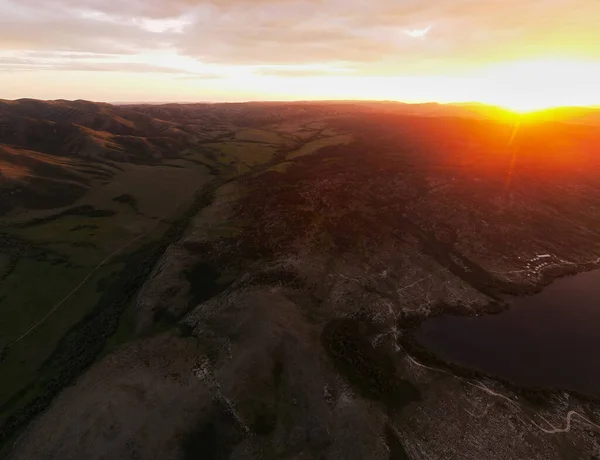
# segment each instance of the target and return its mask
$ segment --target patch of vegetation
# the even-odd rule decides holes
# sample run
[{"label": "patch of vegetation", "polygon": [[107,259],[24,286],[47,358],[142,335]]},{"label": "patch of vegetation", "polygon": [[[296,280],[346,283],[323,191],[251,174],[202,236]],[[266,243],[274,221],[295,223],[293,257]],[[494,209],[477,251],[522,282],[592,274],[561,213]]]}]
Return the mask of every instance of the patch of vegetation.
[{"label": "patch of vegetation", "polygon": [[[151,224],[146,218],[132,213],[125,212],[99,222],[88,217],[74,216],[67,216],[40,225],[22,229],[12,232],[25,241],[29,241],[33,247],[42,248],[63,246],[58,252],[65,258],[84,263],[90,267],[99,262],[107,255],[118,249],[133,237],[135,229],[132,224],[138,224],[140,233]],[[77,248],[86,248],[93,247],[97,249],[95,256],[82,262]],[[90,228],[91,225],[97,225],[97,228]],[[79,228],[73,232],[72,228]]]},{"label": "patch of vegetation", "polygon": [[17,259],[23,257],[38,261],[47,261],[55,265],[58,264],[67,264],[68,262],[66,257],[48,249],[40,247],[24,239],[17,236],[5,233],[0,233],[0,249],[4,255],[10,257],[13,261],[13,265]]},{"label": "patch of vegetation", "polygon": [[262,285],[273,286],[288,287],[294,289],[300,289],[306,286],[305,285],[304,281],[300,278],[295,270],[289,269],[282,268],[278,269],[261,271],[258,275],[252,276],[247,280],[240,283],[238,287],[245,286],[255,286]]},{"label": "patch of vegetation", "polygon": [[409,460],[409,457],[406,452],[402,444],[395,434],[393,429],[388,422],[385,428],[386,439],[386,443],[389,448],[389,460]]},{"label": "patch of vegetation", "polygon": [[4,254],[0,254],[0,282],[11,274],[15,267],[17,262],[17,258]]},{"label": "patch of vegetation", "polygon": [[293,162],[283,162],[269,168],[267,171],[283,173],[287,171],[289,168],[293,166]]},{"label": "patch of vegetation", "polygon": [[[52,353],[39,369],[36,381],[25,386],[21,393],[22,398],[11,398],[11,404],[3,414],[0,429],[0,450],[36,416],[48,406],[53,398],[67,385],[71,384],[104,351],[108,339],[117,332],[124,312],[131,304],[131,300],[141,287],[168,246],[181,237],[191,218],[212,201],[214,186],[209,186],[207,190],[197,195],[193,203],[186,212],[174,221],[160,240],[151,242],[128,254],[122,254],[112,261],[113,267],[106,267],[97,273],[97,279],[105,278],[117,263],[123,266],[116,276],[113,272],[111,284],[107,285],[100,295],[96,290],[96,283],[90,282],[84,289],[91,291],[98,300],[86,300],[85,304],[94,308],[62,337]],[[11,356],[24,356],[19,350],[8,350],[8,360]],[[73,276],[64,276],[64,272],[55,271],[56,276],[71,281]],[[24,382],[14,382],[22,387]],[[80,314],[82,310],[72,309]],[[125,342],[126,336],[119,339]],[[42,342],[46,339],[38,337]],[[6,366],[6,360],[1,365]]]},{"label": "patch of vegetation", "polygon": [[224,142],[216,144],[207,144],[206,147],[210,147],[216,149],[219,153],[215,160],[224,165],[228,165],[234,163],[240,163],[241,165],[252,166],[268,162],[273,156],[277,148],[269,145],[252,143],[232,142]]},{"label": "patch of vegetation", "polygon": [[36,382],[30,385],[35,397],[14,413],[5,421],[0,429],[0,446],[9,438],[26,426],[29,421],[48,406],[52,399],[66,385],[71,383],[92,363],[102,350],[108,337],[115,332],[122,312],[132,296],[137,292],[153,268],[156,261],[165,248],[156,242],[147,245],[127,257],[128,261],[113,284],[104,291],[93,310],[61,339],[52,355],[46,360],[40,369]]},{"label": "patch of vegetation", "polygon": [[110,273],[103,277],[99,279],[96,285],[96,291],[101,293],[110,287],[111,284],[115,282],[117,277],[119,276],[120,270],[118,269],[113,269]]},{"label": "patch of vegetation", "polygon": [[224,286],[219,285],[218,281],[221,275],[211,264],[200,262],[185,273],[186,277],[190,283],[191,289],[190,289],[192,298],[191,301],[194,306],[202,303],[221,292],[224,288]]},{"label": "patch of vegetation", "polygon": [[98,225],[77,225],[70,229],[72,230],[69,231],[78,231],[87,229],[92,230],[94,230],[100,228]]},{"label": "patch of vegetation", "polygon": [[138,212],[137,202],[134,196],[130,194],[126,193],[113,198],[113,201],[124,204],[126,204],[130,205],[132,209],[136,212]]},{"label": "patch of vegetation", "polygon": [[270,144],[280,144],[286,141],[278,133],[270,131],[265,130],[253,129],[244,129],[236,132],[235,137],[238,141],[256,142]]},{"label": "patch of vegetation", "polygon": [[202,419],[193,430],[186,434],[182,441],[183,456],[184,460],[195,460],[199,459],[214,460],[225,460],[229,458],[234,447],[242,441],[246,435],[239,423],[225,403],[219,399],[216,399],[210,412],[207,420]]},{"label": "patch of vegetation", "polygon": [[293,159],[312,154],[325,147],[337,145],[345,145],[351,143],[353,139],[353,136],[344,134],[330,137],[326,137],[310,141],[305,144],[299,149],[295,151],[288,154],[286,159]]},{"label": "patch of vegetation", "polygon": [[[129,204],[133,211],[129,213],[125,206],[120,207],[118,220],[138,221],[140,212],[145,216],[154,217],[172,216],[177,211],[174,206],[179,207],[181,212],[190,205],[197,190],[209,180],[207,168],[186,162],[184,168],[173,168],[162,164],[153,166],[128,164],[124,165],[124,170],[116,174],[110,183],[100,187],[94,187],[86,197],[86,202],[98,207],[114,207],[116,203]],[[135,204],[135,209],[130,205]]]},{"label": "patch of vegetation", "polygon": [[328,322],[323,331],[321,337],[325,349],[339,371],[363,396],[384,402],[388,407],[398,409],[412,401],[420,401],[420,395],[416,387],[407,381],[401,379],[397,373],[393,362],[389,355],[382,351],[373,347],[370,341],[371,335],[375,332],[373,326],[365,322],[354,319],[338,319]]},{"label": "patch of vegetation", "polygon": [[2,275],[6,270],[6,269],[8,266],[10,261],[10,257],[6,255],[0,253],[0,280],[2,276]]},{"label": "patch of vegetation", "polygon": [[99,357],[100,358],[109,354],[121,345],[128,342],[132,337],[135,331],[134,326],[134,322],[132,316],[132,312],[136,304],[136,299],[134,295],[132,297],[124,308],[118,325],[114,333],[107,339],[104,350]]},{"label": "patch of vegetation", "polygon": [[65,216],[83,216],[93,218],[110,217],[116,215],[115,210],[105,209],[97,209],[91,205],[80,205],[82,206],[73,207],[59,213],[44,217],[34,219],[30,221],[19,224],[15,227],[22,228],[27,228],[42,225],[59,219]]},{"label": "patch of vegetation", "polygon": [[[0,402],[4,402],[24,386],[36,379],[41,365],[51,354],[65,333],[91,310],[100,297],[96,287],[96,281],[110,274],[116,267],[107,266],[99,269],[88,282],[71,297],[66,297],[79,282],[89,275],[90,270],[86,267],[70,268],[65,265],[53,265],[48,262],[40,262],[22,258],[18,261],[12,274],[2,281],[0,288],[4,298],[2,305],[2,321],[0,321],[0,346],[4,346],[16,339],[40,322],[35,331],[12,346],[0,367],[0,371],[4,378],[0,379]],[[35,288],[31,289],[31,280],[35,280]],[[51,313],[56,306],[56,313]],[[58,306],[58,302],[65,301]]]}]

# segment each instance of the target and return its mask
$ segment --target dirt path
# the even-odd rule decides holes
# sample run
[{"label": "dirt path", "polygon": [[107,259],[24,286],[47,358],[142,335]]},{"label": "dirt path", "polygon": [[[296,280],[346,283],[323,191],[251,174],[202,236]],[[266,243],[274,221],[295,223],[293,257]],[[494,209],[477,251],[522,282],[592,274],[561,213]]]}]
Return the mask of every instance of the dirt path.
[{"label": "dirt path", "polygon": [[[400,347],[409,361],[415,366],[435,372],[444,374],[462,381],[473,387],[477,388],[492,397],[501,399],[509,403],[513,407],[524,414],[527,420],[523,420],[524,423],[529,423],[537,428],[545,434],[550,434],[567,433],[571,430],[572,422],[578,420],[585,425],[600,432],[600,426],[588,419],[577,411],[571,410],[565,415],[565,426],[562,428],[558,428],[538,412],[533,412],[550,428],[546,428],[538,424],[533,418],[526,414],[525,410],[523,405],[504,395],[491,389],[482,382],[461,377],[443,369],[433,367],[422,364],[417,361],[404,350]],[[470,414],[475,417],[480,418],[486,415],[491,405],[488,405],[484,412],[477,416]]]}]

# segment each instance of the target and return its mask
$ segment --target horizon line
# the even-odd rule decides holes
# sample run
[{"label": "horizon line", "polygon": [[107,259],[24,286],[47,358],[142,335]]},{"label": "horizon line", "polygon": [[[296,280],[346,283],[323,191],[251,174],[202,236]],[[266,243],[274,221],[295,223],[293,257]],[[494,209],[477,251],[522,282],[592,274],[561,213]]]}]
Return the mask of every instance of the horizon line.
[{"label": "horizon line", "polygon": [[[447,102],[433,101],[406,101],[387,99],[308,99],[286,100],[266,100],[256,99],[221,101],[192,100],[180,101],[105,101],[77,98],[79,99],[67,99],[63,98],[51,99],[43,99],[23,97],[14,99],[6,99],[0,98],[0,102],[36,101],[47,102],[82,102],[106,104],[118,106],[131,105],[188,105],[199,104],[214,105],[237,104],[281,104],[322,103],[336,104],[352,103],[356,104],[379,103],[410,105],[416,106],[421,105],[456,106],[480,106],[492,108],[514,113],[519,112],[501,105],[471,100],[472,101],[451,101]],[[536,109],[526,112],[531,113],[559,109],[585,109],[600,110],[600,105],[595,104],[589,105],[582,105],[575,104],[571,105],[559,105]]]}]

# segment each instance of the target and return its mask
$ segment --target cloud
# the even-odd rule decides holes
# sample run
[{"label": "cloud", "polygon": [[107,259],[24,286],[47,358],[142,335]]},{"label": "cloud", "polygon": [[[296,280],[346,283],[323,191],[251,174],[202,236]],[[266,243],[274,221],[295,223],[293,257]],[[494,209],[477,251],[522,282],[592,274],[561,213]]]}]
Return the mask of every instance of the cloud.
[{"label": "cloud", "polygon": [[222,78],[236,72],[235,68],[217,68],[200,64],[193,60],[182,57],[178,59],[164,59],[156,58],[157,54],[147,56],[143,55],[128,56],[119,54],[101,54],[86,52],[60,51],[37,51],[33,52],[0,52],[0,68],[9,72],[44,70],[63,71],[109,72],[113,71],[133,73],[174,74],[177,78],[194,80]]},{"label": "cloud", "polygon": [[[0,50],[11,51],[84,52],[115,55],[134,56],[152,49],[164,49],[206,65],[225,66],[282,66],[256,70],[257,75],[297,76],[329,73],[334,68],[352,68],[359,74],[377,75],[430,73],[471,63],[477,64],[527,55],[575,54],[600,59],[600,45],[596,23],[600,13],[600,2],[596,0],[504,0],[500,2],[484,2],[476,0],[96,0],[0,0]],[[62,62],[66,66],[119,70],[138,68],[149,72],[172,67],[161,62],[82,62],[80,58]],[[33,69],[46,64],[30,61],[12,64],[13,68],[19,65]],[[427,40],[413,40],[427,34]]]},{"label": "cloud", "polygon": [[252,71],[254,75],[274,77],[290,77],[294,78],[303,77],[334,76],[345,76],[352,75],[355,73],[354,69],[348,68],[343,68],[311,66],[303,66],[294,65],[290,66],[264,66],[256,68]]},{"label": "cloud", "polygon": [[[62,2],[52,0],[35,2],[31,0],[0,0],[0,50],[29,50],[83,51],[95,53],[134,53],[141,49],[152,47],[168,46],[179,32],[174,29],[173,23],[158,22],[142,17],[133,16],[127,17],[109,14],[102,10],[92,10],[84,8],[70,9],[68,5],[69,0]],[[162,25],[162,33],[155,32]],[[106,4],[118,3],[114,1]]]},{"label": "cloud", "polygon": [[198,74],[188,74],[184,71],[174,68],[143,63],[129,62],[92,62],[88,63],[73,59],[42,61],[33,60],[28,58],[14,57],[15,58],[0,57],[0,66],[5,71],[22,71],[45,70],[81,71],[100,72],[108,72],[112,71],[127,72],[182,74],[197,77]]},{"label": "cloud", "polygon": [[144,17],[152,19],[160,19],[176,17],[198,6],[200,2],[192,0],[130,0],[126,1],[112,0],[1,0],[5,5],[9,5],[14,10],[17,3],[24,9],[37,10],[39,14],[43,14],[47,16],[70,14],[75,11],[97,11],[111,16],[134,17]]},{"label": "cloud", "polygon": [[[595,31],[595,17],[600,16],[600,3],[593,0],[510,0],[494,3],[466,0],[372,0],[329,0],[301,2],[222,0],[199,12],[195,17],[194,26],[177,39],[177,45],[185,54],[195,56],[206,62],[249,65],[266,64],[306,64],[341,63],[362,67],[363,71],[372,71],[375,66],[385,70],[391,65],[398,72],[405,66],[422,67],[436,61],[443,63],[449,59],[483,61],[528,52],[533,55],[537,53],[568,52],[578,48],[600,58],[600,40],[592,41]],[[433,23],[434,27],[426,40],[415,42],[403,30],[424,30]]]},{"label": "cloud", "polygon": [[191,73],[187,74],[178,76],[178,79],[183,80],[197,81],[208,80],[214,80],[221,79],[227,76],[222,74],[216,73]]},{"label": "cloud", "polygon": [[404,32],[408,35],[414,38],[424,38],[431,29],[431,25],[421,29],[415,29],[405,30]]}]

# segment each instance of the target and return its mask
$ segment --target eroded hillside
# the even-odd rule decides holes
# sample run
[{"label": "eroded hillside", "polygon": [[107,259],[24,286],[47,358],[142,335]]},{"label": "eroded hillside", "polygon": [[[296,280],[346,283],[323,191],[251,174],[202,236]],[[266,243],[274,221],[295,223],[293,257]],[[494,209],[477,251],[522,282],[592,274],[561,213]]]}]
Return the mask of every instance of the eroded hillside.
[{"label": "eroded hillside", "polygon": [[[116,170],[110,176],[91,182],[71,206],[42,212],[15,208],[3,219],[0,231],[6,248],[0,307],[13,320],[1,335],[8,345],[0,365],[14,383],[1,386],[3,423],[0,436],[7,453],[19,434],[10,458],[290,458],[363,459],[512,458],[535,459],[593,458],[598,452],[599,395],[520,387],[444,362],[424,350],[413,337],[415,326],[432,315],[450,311],[466,315],[501,310],[506,295],[531,293],[558,276],[596,267],[600,256],[600,185],[598,178],[600,135],[594,127],[573,124],[457,117],[455,111],[415,116],[391,105],[302,103],[99,107],[99,111],[113,110],[136,127],[173,125],[167,154],[140,153],[118,159],[103,157],[89,159],[90,167]],[[20,335],[52,308],[48,290],[39,298],[30,298],[17,287],[34,273],[53,273],[57,301],[92,269],[97,272],[75,294],[88,311],[66,305],[43,324],[52,340],[37,330],[21,340]],[[41,151],[72,175],[79,155],[62,155]],[[100,118],[84,126],[117,137]],[[538,253],[552,254],[552,261],[538,262]],[[573,413],[585,414],[585,421],[572,422]]]}]

